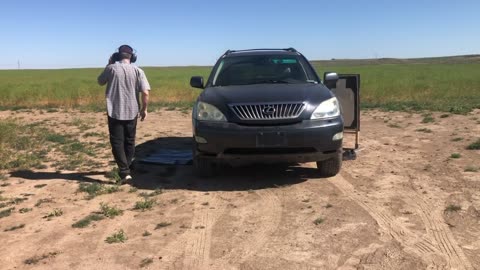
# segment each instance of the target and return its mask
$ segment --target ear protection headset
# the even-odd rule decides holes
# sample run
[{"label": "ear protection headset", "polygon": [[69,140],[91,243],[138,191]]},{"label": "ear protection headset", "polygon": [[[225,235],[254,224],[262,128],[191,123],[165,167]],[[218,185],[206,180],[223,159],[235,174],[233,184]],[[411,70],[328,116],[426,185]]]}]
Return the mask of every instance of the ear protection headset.
[{"label": "ear protection headset", "polygon": [[123,45],[119,47],[118,50],[119,53],[127,53],[131,55],[130,62],[132,63],[136,62],[137,58],[137,56],[134,52],[134,51],[132,47],[128,45]]}]

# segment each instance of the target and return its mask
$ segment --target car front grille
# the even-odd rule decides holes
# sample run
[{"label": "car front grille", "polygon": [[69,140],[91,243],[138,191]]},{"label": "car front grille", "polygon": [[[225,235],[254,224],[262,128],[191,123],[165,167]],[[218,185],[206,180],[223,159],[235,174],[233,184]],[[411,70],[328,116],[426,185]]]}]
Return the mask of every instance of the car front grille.
[{"label": "car front grille", "polygon": [[304,103],[253,103],[249,104],[230,104],[229,106],[239,119],[244,120],[273,120],[294,119],[300,116],[306,106]]}]

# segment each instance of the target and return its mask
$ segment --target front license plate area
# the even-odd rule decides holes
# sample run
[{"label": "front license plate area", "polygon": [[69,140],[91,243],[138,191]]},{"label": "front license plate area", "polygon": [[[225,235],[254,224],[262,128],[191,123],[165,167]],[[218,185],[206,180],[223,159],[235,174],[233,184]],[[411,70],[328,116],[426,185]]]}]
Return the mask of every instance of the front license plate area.
[{"label": "front license plate area", "polygon": [[270,147],[287,146],[287,138],[285,133],[283,132],[262,132],[256,135],[256,146],[259,147]]}]

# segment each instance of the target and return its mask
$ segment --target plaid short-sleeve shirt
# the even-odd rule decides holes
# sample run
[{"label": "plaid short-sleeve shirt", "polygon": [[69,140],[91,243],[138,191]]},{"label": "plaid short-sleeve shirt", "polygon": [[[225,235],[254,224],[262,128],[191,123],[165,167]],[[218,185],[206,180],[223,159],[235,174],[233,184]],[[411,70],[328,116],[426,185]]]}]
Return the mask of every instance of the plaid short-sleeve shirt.
[{"label": "plaid short-sleeve shirt", "polygon": [[143,70],[133,64],[118,62],[107,66],[98,78],[98,83],[101,85],[107,84],[105,93],[106,97],[107,109],[108,115],[112,118],[119,120],[131,120],[138,116],[139,110],[139,103],[138,96],[139,92],[146,92],[150,90],[150,86]]}]

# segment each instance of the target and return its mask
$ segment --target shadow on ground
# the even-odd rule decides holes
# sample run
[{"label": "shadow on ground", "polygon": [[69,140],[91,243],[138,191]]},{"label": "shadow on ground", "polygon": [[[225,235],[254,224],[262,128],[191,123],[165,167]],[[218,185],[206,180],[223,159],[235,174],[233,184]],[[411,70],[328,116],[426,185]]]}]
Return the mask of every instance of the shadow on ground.
[{"label": "shadow on ground", "polygon": [[[133,174],[134,180],[132,184],[141,189],[181,189],[201,191],[230,191],[253,190],[297,184],[313,178],[318,178],[317,169],[301,167],[297,164],[291,165],[259,165],[243,167],[223,167],[219,168],[217,176],[210,178],[200,178],[194,175],[192,165],[159,165],[136,163],[136,168]],[[143,143],[137,146],[136,151],[137,160],[147,156],[154,151],[160,149],[172,149],[181,150],[192,149],[192,137],[163,137]]]},{"label": "shadow on ground", "polygon": [[[194,175],[193,168],[191,165],[164,165],[144,164],[139,162],[135,164],[136,169],[132,173],[133,178],[132,185],[141,189],[178,189],[202,191],[231,191],[254,190],[292,185],[300,183],[313,178],[318,178],[317,171],[315,168],[310,168],[302,167],[297,164],[267,165],[261,165],[238,167],[232,167],[222,166],[217,171],[217,176],[210,178],[200,178]],[[28,180],[44,180],[61,179],[82,182],[110,184],[114,184],[113,180],[99,180],[104,179],[105,171],[80,172],[69,173],[55,172],[37,172],[29,170],[12,171],[11,176],[21,178]],[[139,160],[155,151],[159,149],[166,149],[183,150],[192,149],[192,137],[162,137],[141,144],[136,147],[136,159]]]},{"label": "shadow on ground", "polygon": [[10,174],[10,176],[15,177],[21,178],[29,180],[46,180],[61,179],[74,181],[94,183],[103,183],[112,184],[112,181],[104,181],[97,179],[91,177],[94,176],[104,176],[106,172],[102,171],[96,171],[83,173],[79,172],[72,173],[50,172],[37,172],[29,170],[18,170],[20,171],[15,171]]}]

